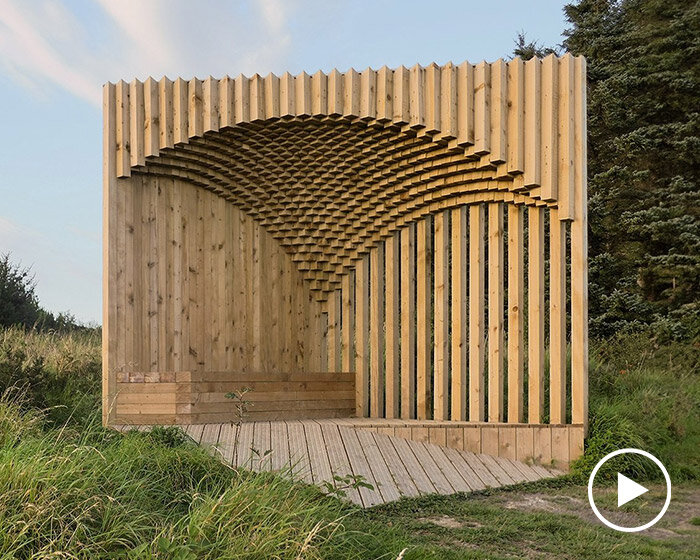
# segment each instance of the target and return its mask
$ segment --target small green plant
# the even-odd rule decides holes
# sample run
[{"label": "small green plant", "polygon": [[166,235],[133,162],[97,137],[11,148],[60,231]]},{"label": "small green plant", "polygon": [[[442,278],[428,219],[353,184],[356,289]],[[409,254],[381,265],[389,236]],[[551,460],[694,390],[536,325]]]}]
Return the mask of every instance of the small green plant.
[{"label": "small green plant", "polygon": [[347,491],[352,489],[356,490],[360,488],[364,488],[374,490],[374,486],[368,482],[364,476],[359,474],[350,474],[343,476],[335,474],[333,477],[332,481],[324,481],[321,486],[323,492],[327,495],[343,499],[347,497]]},{"label": "small green plant", "polygon": [[238,426],[243,423],[249,411],[249,408],[253,406],[253,403],[244,397],[253,390],[249,387],[243,387],[243,388],[226,393],[225,398],[233,400],[235,409],[235,420],[231,423]]}]

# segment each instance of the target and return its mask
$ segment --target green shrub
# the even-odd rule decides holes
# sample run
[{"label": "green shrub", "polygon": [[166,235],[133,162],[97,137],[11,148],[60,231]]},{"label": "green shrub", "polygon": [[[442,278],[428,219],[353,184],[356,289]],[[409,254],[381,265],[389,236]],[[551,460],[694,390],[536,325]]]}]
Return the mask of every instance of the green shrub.
[{"label": "green shrub", "polygon": [[[675,481],[700,479],[700,400],[700,348],[697,344],[670,342],[660,345],[654,337],[638,333],[592,344],[589,379],[590,424],[584,457],[573,465],[573,472],[586,478],[595,464],[607,453],[623,447],[641,448],[655,455],[665,464]],[[615,466],[637,477],[658,478],[661,473],[647,461],[638,456],[626,456],[624,464]],[[615,474],[609,469],[602,472],[602,477]]]},{"label": "green shrub", "polygon": [[39,332],[18,327],[0,330],[0,394],[12,387],[21,387],[25,394],[24,405],[47,410],[46,420],[60,425],[71,416],[78,421],[84,421],[98,410],[101,379],[101,361],[100,334],[98,330],[63,333]]}]

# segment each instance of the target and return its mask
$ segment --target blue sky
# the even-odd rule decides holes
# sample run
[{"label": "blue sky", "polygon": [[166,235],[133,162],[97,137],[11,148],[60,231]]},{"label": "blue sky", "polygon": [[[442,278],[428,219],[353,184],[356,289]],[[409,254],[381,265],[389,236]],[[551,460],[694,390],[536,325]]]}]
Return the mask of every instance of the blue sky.
[{"label": "blue sky", "polygon": [[439,1],[251,0],[245,1],[177,0],[0,0],[0,253],[11,252],[15,260],[34,269],[41,305],[52,311],[70,311],[83,321],[101,323],[101,125],[101,84],[123,78],[214,76],[275,73],[389,66],[487,60],[510,56],[517,33],[523,29],[529,37],[548,45],[561,43],[561,31],[566,27],[560,1]]}]

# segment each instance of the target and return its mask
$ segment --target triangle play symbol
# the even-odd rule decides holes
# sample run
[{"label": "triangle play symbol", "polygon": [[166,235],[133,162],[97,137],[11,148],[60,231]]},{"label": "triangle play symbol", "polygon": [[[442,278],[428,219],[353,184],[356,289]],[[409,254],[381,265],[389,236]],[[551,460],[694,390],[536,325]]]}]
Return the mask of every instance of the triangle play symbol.
[{"label": "triangle play symbol", "polygon": [[623,505],[645,493],[648,492],[648,489],[625,476],[619,473],[618,474],[618,507]]}]

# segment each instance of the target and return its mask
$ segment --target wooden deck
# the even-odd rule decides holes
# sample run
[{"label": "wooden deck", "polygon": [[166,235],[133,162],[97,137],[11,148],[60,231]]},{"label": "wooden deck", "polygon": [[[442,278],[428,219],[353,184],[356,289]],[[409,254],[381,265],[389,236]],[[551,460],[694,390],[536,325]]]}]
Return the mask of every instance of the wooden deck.
[{"label": "wooden deck", "polygon": [[257,421],[244,423],[239,427],[229,424],[200,424],[183,427],[195,441],[221,455],[223,460],[235,466],[242,466],[255,471],[279,471],[290,467],[294,477],[310,484],[320,485],[327,481],[332,481],[334,476],[361,475],[373,488],[349,489],[347,498],[359,506],[368,507],[396,500],[404,496],[411,497],[429,494],[450,494],[499,487],[521,482],[554,477],[563,474],[558,471],[505,458],[453,449],[434,444],[408,440],[354,427],[347,420],[330,420]]}]

